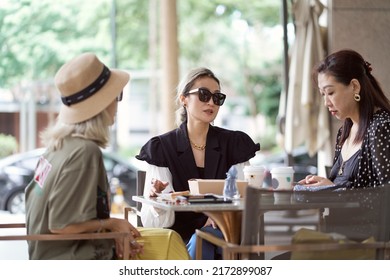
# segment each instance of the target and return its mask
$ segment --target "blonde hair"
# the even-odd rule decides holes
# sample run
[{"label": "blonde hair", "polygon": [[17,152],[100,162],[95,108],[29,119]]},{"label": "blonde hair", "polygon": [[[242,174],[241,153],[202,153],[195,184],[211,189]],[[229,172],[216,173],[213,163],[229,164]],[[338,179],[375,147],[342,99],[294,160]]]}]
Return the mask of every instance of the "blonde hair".
[{"label": "blonde hair", "polygon": [[201,67],[200,68],[196,68],[190,71],[183,79],[179,84],[177,88],[177,92],[176,101],[178,108],[176,111],[176,122],[177,126],[181,126],[179,125],[187,120],[187,112],[185,107],[180,105],[180,96],[183,95],[187,95],[193,86],[196,80],[203,77],[209,77],[215,80],[218,84],[220,87],[220,82],[219,80],[212,71],[207,68]]},{"label": "blonde hair", "polygon": [[63,140],[68,137],[78,137],[94,141],[97,145],[103,148],[107,147],[109,143],[110,134],[109,127],[111,124],[111,118],[109,114],[106,109],[100,113],[92,118],[87,120],[83,122],[72,124],[67,124],[57,121],[55,125],[46,129],[46,130],[42,132],[40,136],[42,141],[46,147],[50,150],[57,150],[61,148],[63,144]]}]

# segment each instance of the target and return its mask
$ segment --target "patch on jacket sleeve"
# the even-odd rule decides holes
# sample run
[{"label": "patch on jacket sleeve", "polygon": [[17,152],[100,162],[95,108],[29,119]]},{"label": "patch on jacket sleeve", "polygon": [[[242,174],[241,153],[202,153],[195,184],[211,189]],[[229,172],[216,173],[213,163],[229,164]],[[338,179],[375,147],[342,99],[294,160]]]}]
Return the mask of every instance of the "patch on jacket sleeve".
[{"label": "patch on jacket sleeve", "polygon": [[42,189],[44,186],[45,181],[52,167],[52,166],[42,155],[39,160],[35,170],[34,179],[38,184]]}]

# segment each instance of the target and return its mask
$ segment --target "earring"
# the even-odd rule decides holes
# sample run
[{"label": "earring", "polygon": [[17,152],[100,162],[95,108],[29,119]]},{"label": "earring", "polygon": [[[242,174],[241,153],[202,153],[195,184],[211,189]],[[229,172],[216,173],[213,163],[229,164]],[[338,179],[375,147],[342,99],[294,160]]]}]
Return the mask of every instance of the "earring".
[{"label": "earring", "polygon": [[362,99],[361,98],[359,94],[360,93],[354,93],[354,99],[357,103],[358,102]]}]

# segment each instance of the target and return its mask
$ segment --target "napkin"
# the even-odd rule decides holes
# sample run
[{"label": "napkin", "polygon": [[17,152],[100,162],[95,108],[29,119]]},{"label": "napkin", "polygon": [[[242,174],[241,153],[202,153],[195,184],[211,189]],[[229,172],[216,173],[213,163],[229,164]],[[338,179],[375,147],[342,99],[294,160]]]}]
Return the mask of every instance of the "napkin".
[{"label": "napkin", "polygon": [[333,185],[317,186],[299,185],[295,185],[293,189],[295,191],[313,191],[311,192],[326,190],[332,190],[343,189],[339,187],[341,186]]}]

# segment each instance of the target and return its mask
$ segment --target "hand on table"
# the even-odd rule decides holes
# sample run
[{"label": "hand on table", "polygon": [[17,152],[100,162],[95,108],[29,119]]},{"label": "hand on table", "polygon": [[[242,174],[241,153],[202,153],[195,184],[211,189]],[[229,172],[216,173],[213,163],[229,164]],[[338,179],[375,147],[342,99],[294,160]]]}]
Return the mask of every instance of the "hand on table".
[{"label": "hand on table", "polygon": [[298,182],[299,185],[314,186],[320,186],[333,185],[334,183],[328,179],[320,176],[314,175],[307,175],[306,177]]},{"label": "hand on table", "polygon": [[169,182],[163,182],[157,179],[152,179],[151,183],[152,185],[150,189],[149,196],[152,197],[156,197],[157,195],[157,193],[161,193],[169,184]]}]

